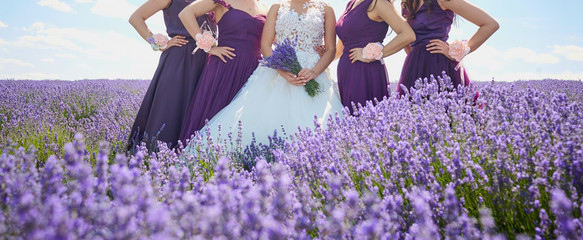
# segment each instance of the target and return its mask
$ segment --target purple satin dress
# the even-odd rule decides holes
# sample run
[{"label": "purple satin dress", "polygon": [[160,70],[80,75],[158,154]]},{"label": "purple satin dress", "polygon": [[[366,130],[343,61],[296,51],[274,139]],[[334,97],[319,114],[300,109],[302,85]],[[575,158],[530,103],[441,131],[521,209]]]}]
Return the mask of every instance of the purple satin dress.
[{"label": "purple satin dress", "polygon": [[[416,34],[416,41],[411,43],[412,51],[408,54],[404,63],[400,79],[398,90],[400,94],[404,94],[404,90],[399,86],[403,85],[408,89],[414,86],[417,79],[422,78],[428,78],[432,75],[435,77],[442,76],[443,71],[449,76],[456,87],[463,82],[460,73],[460,69],[456,70],[455,69],[459,62],[450,60],[442,54],[432,54],[426,50],[426,45],[433,39],[439,39],[445,42],[448,40],[451,27],[455,14],[452,10],[442,10],[437,1],[433,0],[433,4],[430,9],[424,3],[420,8],[416,14],[415,18],[407,20],[410,25]],[[465,71],[465,85],[469,85],[469,79]],[[406,9],[403,9],[403,16],[407,18],[409,14]]]},{"label": "purple satin dress", "polygon": [[220,58],[213,55],[209,56],[207,64],[201,75],[197,88],[189,106],[181,133],[180,138],[183,143],[204,126],[207,120],[209,120],[223,108],[228,105],[257,67],[261,58],[260,47],[260,40],[265,20],[265,15],[260,15],[252,16],[241,10],[232,7],[222,0],[215,0],[216,4],[221,4],[229,9],[222,17],[217,24],[219,32],[218,42],[218,46],[227,46],[235,49],[234,52],[236,56],[231,61],[229,58],[225,64]]},{"label": "purple satin dress", "polygon": [[[180,35],[185,37],[189,42],[181,47],[172,47],[161,53],[159,63],[136,117],[129,138],[128,149],[132,149],[137,144],[142,141],[155,145],[155,140],[159,140],[170,144],[175,145],[179,137],[184,117],[188,107],[188,100],[192,98],[197,83],[207,59],[207,54],[200,52],[193,55],[191,53],[196,47],[195,42],[189,34],[178,17],[180,11],[193,1],[172,0],[169,6],[163,10],[164,20],[169,37]],[[206,15],[196,19],[200,25],[205,21],[213,21]],[[146,43],[143,48],[147,48]]]},{"label": "purple satin dress", "polygon": [[346,10],[336,23],[336,30],[337,34],[344,46],[344,50],[339,60],[337,70],[338,86],[342,104],[353,111],[352,104],[360,104],[364,105],[367,101],[375,99],[380,101],[386,96],[388,96],[388,77],[386,68],[382,61],[374,61],[370,63],[358,62],[352,63],[349,57],[350,49],[357,48],[364,48],[369,42],[378,42],[382,43],[388,31],[388,27],[387,23],[374,21],[369,18],[367,14],[367,9],[374,0],[365,0],[352,9],[356,0],[351,0],[348,4]]}]

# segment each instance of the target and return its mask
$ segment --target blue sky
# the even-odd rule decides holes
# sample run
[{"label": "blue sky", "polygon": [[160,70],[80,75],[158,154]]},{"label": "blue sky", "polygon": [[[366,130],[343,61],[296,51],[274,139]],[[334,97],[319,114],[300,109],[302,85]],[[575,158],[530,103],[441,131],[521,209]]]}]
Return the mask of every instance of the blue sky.
[{"label": "blue sky", "polygon": [[[129,24],[127,20],[131,14],[145,0],[25,0],[11,1],[10,6],[0,7],[0,79],[57,79],[70,80],[103,78],[110,79],[150,79],[155,71],[160,53],[152,51]],[[583,2],[574,0],[557,2],[537,0],[469,0],[474,4],[485,10],[498,20],[501,27],[487,43],[466,58],[465,62],[472,79],[487,81],[493,78],[498,81],[553,78],[583,80],[583,28],[580,24],[583,20]],[[449,39],[468,39],[478,27],[460,18]],[[397,81],[405,55],[402,51],[386,59],[391,82]],[[147,21],[153,32],[165,32],[160,12]],[[348,0],[327,0],[334,8],[337,17],[341,15]],[[276,0],[259,0],[268,5]],[[335,72],[336,62],[330,65],[331,71]],[[400,7],[400,1],[396,0],[395,5]],[[385,42],[392,38],[394,34],[388,36]]]}]

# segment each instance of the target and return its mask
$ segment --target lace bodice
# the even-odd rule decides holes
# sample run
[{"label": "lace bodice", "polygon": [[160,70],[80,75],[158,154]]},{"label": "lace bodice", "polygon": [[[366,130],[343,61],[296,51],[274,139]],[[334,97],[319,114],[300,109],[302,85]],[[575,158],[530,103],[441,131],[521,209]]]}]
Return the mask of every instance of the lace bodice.
[{"label": "lace bodice", "polygon": [[323,44],[324,34],[324,7],[327,5],[323,2],[318,0],[311,0],[302,6],[307,10],[304,14],[299,14],[294,10],[290,8],[289,1],[283,0],[279,9],[275,27],[276,35],[276,40],[279,44],[286,38],[290,39],[293,43],[297,39],[296,51],[300,51],[315,52],[313,48]]}]

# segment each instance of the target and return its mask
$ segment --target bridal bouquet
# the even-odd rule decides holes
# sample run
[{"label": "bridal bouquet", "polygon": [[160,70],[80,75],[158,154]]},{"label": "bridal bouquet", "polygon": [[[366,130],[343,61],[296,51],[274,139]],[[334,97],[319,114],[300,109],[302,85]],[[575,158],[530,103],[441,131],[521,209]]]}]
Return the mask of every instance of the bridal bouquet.
[{"label": "bridal bouquet", "polygon": [[[277,69],[290,72],[296,75],[301,71],[302,67],[299,62],[294,48],[295,44],[290,41],[289,39],[285,39],[281,44],[276,43],[276,46],[273,51],[273,55],[263,58],[260,62],[262,65],[270,68]],[[310,97],[314,97],[320,90],[319,89],[320,87],[318,82],[313,79],[304,84],[305,90]]]}]

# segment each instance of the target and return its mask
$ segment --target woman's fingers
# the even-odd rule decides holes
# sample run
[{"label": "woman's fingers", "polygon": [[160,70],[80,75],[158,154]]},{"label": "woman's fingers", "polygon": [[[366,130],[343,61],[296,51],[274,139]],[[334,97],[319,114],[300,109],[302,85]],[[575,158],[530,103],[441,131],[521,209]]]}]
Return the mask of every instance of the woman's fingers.
[{"label": "woman's fingers", "polygon": [[349,50],[350,53],[349,58],[351,61],[351,63],[353,63],[359,60],[362,56],[362,48],[354,48]]},{"label": "woman's fingers", "polygon": [[223,56],[219,54],[219,55],[216,56],[219,57],[225,64],[226,62],[226,61]]},{"label": "woman's fingers", "polygon": [[233,48],[227,47],[221,47],[223,51],[222,50],[223,55],[227,57],[232,60],[234,56],[237,56],[233,53],[234,49]]},{"label": "woman's fingers", "polygon": [[209,53],[218,57],[224,62],[226,63],[227,62],[225,58],[231,59],[232,60],[234,56],[237,56],[231,51],[235,49],[228,47],[212,47]]},{"label": "woman's fingers", "polygon": [[426,45],[426,50],[431,53],[434,54],[442,54],[449,58],[449,45],[441,40],[439,39],[432,39],[434,40],[430,40],[430,43]]},{"label": "woman's fingers", "polygon": [[314,49],[320,56],[321,58],[324,55],[325,51],[325,47],[323,45],[319,45],[319,46],[314,47]]}]

